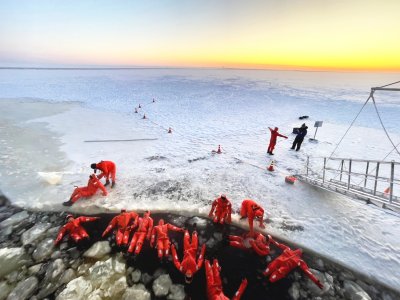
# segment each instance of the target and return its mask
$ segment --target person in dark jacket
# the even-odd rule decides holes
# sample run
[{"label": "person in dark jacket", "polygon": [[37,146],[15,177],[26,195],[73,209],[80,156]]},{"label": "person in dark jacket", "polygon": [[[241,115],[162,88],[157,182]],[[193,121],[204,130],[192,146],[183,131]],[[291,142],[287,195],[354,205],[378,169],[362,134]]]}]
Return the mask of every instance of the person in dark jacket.
[{"label": "person in dark jacket", "polygon": [[292,145],[291,149],[295,149],[296,146],[296,151],[299,151],[302,143],[304,139],[304,138],[307,134],[307,131],[308,127],[307,127],[304,122],[301,127],[300,127],[297,135]]}]

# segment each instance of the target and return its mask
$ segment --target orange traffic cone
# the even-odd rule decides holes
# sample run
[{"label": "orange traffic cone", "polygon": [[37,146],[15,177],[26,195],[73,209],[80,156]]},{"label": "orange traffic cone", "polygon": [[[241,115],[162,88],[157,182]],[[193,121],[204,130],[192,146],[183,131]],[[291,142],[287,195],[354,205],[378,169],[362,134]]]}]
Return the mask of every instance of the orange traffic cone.
[{"label": "orange traffic cone", "polygon": [[172,133],[172,128],[170,127],[169,126],[168,133]]},{"label": "orange traffic cone", "polygon": [[142,119],[146,119],[146,115],[144,114]]},{"label": "orange traffic cone", "polygon": [[221,147],[219,144],[218,147],[217,153],[220,154],[222,153]]},{"label": "orange traffic cone", "polygon": [[272,160],[268,168],[266,169],[269,171],[274,171],[274,161]]}]

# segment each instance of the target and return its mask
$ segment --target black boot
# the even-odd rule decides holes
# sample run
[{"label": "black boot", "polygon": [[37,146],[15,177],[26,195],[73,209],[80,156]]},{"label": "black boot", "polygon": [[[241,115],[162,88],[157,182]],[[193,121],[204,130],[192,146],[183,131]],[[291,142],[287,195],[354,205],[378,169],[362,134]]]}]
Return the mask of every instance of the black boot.
[{"label": "black boot", "polygon": [[105,186],[109,185],[110,183],[110,181],[108,179],[104,185]]},{"label": "black boot", "polygon": [[69,200],[65,202],[63,202],[63,206],[72,206],[73,204],[74,203],[70,200]]},{"label": "black boot", "polygon": [[114,180],[111,185],[111,188],[114,188],[115,184]]}]

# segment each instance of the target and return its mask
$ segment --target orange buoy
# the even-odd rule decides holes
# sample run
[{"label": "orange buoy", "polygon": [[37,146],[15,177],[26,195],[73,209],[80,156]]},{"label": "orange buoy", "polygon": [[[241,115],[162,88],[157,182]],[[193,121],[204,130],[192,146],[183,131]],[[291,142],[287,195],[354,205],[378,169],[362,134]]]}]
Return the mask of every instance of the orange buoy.
[{"label": "orange buoy", "polygon": [[294,184],[297,179],[295,178],[297,177],[291,176],[290,175],[285,177],[285,182],[290,184]]}]

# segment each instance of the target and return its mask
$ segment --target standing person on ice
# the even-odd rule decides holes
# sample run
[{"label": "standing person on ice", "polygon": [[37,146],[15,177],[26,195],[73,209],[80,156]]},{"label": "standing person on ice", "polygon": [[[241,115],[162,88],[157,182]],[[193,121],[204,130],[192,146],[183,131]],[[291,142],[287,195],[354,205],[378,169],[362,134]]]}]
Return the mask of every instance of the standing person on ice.
[{"label": "standing person on ice", "polygon": [[86,187],[76,187],[69,200],[63,203],[64,206],[71,206],[82,197],[89,197],[93,195],[97,192],[98,189],[101,189],[103,193],[103,196],[107,196],[107,191],[103,184],[98,179],[95,174],[91,174],[89,177],[88,183]]},{"label": "standing person on ice", "polygon": [[222,194],[221,196],[213,201],[211,210],[208,217],[213,218],[213,223],[218,223],[222,224],[227,223],[231,223],[231,204],[229,200],[227,198],[225,194]]},{"label": "standing person on ice", "polygon": [[93,163],[91,164],[91,168],[95,170],[94,171],[96,174],[96,170],[100,170],[101,174],[96,177],[101,180],[102,176],[106,178],[106,183],[103,185],[106,186],[110,183],[109,178],[111,177],[112,182],[111,187],[112,189],[115,185],[116,167],[116,166],[114,162],[110,161],[101,161],[98,163]]},{"label": "standing person on ice", "polygon": [[274,149],[277,141],[277,138],[278,136],[287,139],[288,137],[283,135],[278,132],[279,128],[277,127],[276,126],[273,130],[272,128],[268,127],[271,133],[270,143],[269,144],[267,153],[271,155],[274,155],[273,152]]},{"label": "standing person on ice", "polygon": [[300,127],[296,137],[291,148],[291,149],[295,149],[296,146],[296,151],[299,151],[302,143],[304,139],[304,138],[307,134],[307,130],[308,128],[304,122],[301,127]]},{"label": "standing person on ice", "polygon": [[254,201],[249,199],[245,199],[242,203],[240,212],[241,218],[242,219],[247,217],[248,219],[249,225],[250,235],[254,235],[253,222],[255,218],[259,220],[259,225],[261,228],[265,228],[265,226],[263,222],[264,209]]}]

